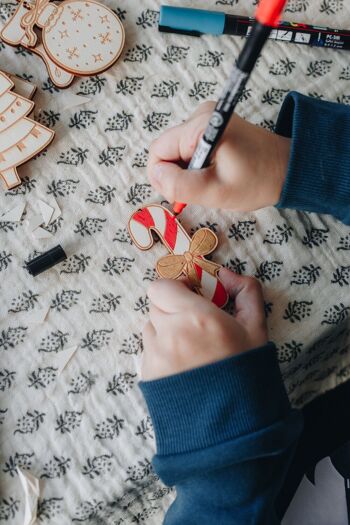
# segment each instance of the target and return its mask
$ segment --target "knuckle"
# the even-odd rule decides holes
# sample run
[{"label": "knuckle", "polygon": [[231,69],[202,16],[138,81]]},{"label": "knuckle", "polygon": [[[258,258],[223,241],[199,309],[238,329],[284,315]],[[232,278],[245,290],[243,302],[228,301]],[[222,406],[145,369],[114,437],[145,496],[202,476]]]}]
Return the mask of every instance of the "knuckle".
[{"label": "knuckle", "polygon": [[215,318],[209,311],[205,310],[198,310],[192,314],[192,324],[195,328],[197,330],[202,332],[216,329],[217,323]]}]

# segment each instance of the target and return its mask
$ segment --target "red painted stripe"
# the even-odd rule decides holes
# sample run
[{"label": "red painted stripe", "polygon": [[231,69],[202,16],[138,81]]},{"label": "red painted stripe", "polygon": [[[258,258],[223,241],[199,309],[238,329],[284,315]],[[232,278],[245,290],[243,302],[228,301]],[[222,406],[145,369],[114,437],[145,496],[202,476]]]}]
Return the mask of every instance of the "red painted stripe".
[{"label": "red painted stripe", "polygon": [[175,216],[166,211],[165,212],[166,222],[166,226],[164,234],[164,238],[168,244],[171,250],[173,250],[175,246],[176,242],[178,229],[179,227],[177,222]]},{"label": "red painted stripe", "polygon": [[132,218],[143,225],[148,229],[155,226],[154,221],[152,216],[147,208],[142,209],[142,210],[135,213]]},{"label": "red painted stripe", "polygon": [[194,268],[197,274],[199,280],[201,281],[202,275],[202,268],[199,266],[195,264],[194,263]]},{"label": "red painted stripe", "polygon": [[212,302],[218,306],[220,308],[224,306],[227,303],[228,297],[227,293],[222,283],[218,280],[214,295],[212,299]]},{"label": "red painted stripe", "polygon": [[[227,303],[228,297],[227,293],[222,283],[217,279],[217,282],[214,294],[212,298],[211,297],[211,302],[212,302],[220,308],[222,307]],[[198,277],[201,282],[203,271],[201,267],[195,264],[194,267],[196,271]]]}]

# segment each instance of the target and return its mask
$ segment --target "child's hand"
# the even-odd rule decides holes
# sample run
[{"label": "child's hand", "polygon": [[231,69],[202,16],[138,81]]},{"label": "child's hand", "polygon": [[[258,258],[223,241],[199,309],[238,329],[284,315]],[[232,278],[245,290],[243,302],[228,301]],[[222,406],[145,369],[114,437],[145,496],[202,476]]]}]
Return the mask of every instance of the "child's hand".
[{"label": "child's hand", "polygon": [[253,278],[238,275],[223,268],[220,272],[220,278],[230,295],[235,301],[235,314],[231,316],[218,308],[208,300],[196,294],[188,288],[184,282],[160,279],[151,284],[148,294],[150,301],[150,320],[143,329],[144,352],[142,371],[143,380],[150,380],[179,373],[189,369],[205,365],[265,344],[268,339],[263,304],[263,297],[260,283]]},{"label": "child's hand", "polygon": [[206,127],[215,104],[207,101],[200,106],[188,121],[164,132],[151,146],[148,167],[148,175],[151,183],[157,191],[166,197],[169,202],[180,202],[196,204],[216,208],[225,208],[240,211],[253,210],[276,204],[279,200],[287,170],[290,148],[290,139],[282,137],[245,121],[236,115],[232,118],[215,150],[212,165],[206,169],[187,171],[182,169],[190,160],[198,142]]}]

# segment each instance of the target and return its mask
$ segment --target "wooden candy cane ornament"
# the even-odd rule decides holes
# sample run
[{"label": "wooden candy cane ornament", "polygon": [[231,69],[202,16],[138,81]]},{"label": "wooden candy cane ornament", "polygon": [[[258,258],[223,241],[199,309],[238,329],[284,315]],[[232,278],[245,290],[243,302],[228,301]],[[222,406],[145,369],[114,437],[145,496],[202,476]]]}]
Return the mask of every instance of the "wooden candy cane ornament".
[{"label": "wooden candy cane ornament", "polygon": [[182,274],[187,276],[198,293],[209,299],[220,308],[226,305],[228,298],[227,292],[218,277],[219,265],[205,259],[204,256],[212,252],[218,244],[217,236],[208,228],[201,228],[190,238],[180,223],[172,213],[161,205],[153,204],[143,208],[132,215],[128,224],[128,230],[133,241],[140,250],[150,250],[154,242],[151,231],[155,231],[171,254],[162,258],[156,264],[156,270],[161,277],[175,279]]}]

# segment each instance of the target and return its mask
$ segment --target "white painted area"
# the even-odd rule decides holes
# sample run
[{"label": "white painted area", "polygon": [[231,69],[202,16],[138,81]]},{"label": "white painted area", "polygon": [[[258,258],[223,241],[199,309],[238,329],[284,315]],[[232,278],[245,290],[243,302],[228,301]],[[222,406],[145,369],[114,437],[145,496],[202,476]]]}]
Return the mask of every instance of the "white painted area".
[{"label": "white painted area", "polygon": [[162,208],[158,206],[150,206],[147,208],[153,219],[155,227],[161,236],[164,237],[164,235],[166,228],[166,211]]},{"label": "white painted area", "polygon": [[[21,119],[11,127],[1,133],[0,141],[4,160],[0,160],[0,171],[3,172],[8,169],[21,164],[26,160],[31,158],[42,150],[48,143],[53,134],[52,131],[26,118],[25,119]],[[17,144],[21,143],[22,142],[24,147],[22,150],[18,149]],[[39,132],[37,137],[30,132]]]},{"label": "white painted area", "polygon": [[215,293],[218,281],[216,277],[213,276],[205,271],[202,271],[202,277],[201,282],[202,294],[206,297],[211,300],[213,297]]},{"label": "white painted area", "polygon": [[20,180],[18,176],[15,168],[10,168],[6,170],[1,170],[0,174],[4,180],[8,188],[12,188],[20,183]]},{"label": "white painted area", "polygon": [[187,251],[189,251],[190,245],[190,241],[189,239],[182,229],[182,227],[178,222],[179,226],[176,241],[173,251],[174,255],[180,255]]},{"label": "white painted area", "polygon": [[143,248],[147,248],[151,246],[152,242],[152,239],[149,231],[143,224],[133,219],[129,223],[129,229],[132,237],[134,238],[135,242]]},{"label": "white painted area", "polygon": [[1,134],[0,141],[1,139],[1,150],[3,153],[14,145],[23,140],[28,136],[35,126],[33,121],[23,118],[21,118],[10,127],[6,128]]},{"label": "white painted area", "polygon": [[[44,47],[51,58],[60,68],[78,75],[92,75],[105,70],[117,59],[124,45],[124,29],[118,17],[110,10],[102,4],[84,0],[71,0],[60,4],[53,13],[52,5],[44,5],[41,14],[41,21],[44,25],[42,35]],[[79,26],[79,31],[75,30]]]},{"label": "white painted area", "polygon": [[12,84],[12,82],[5,73],[1,71],[0,74],[0,96],[2,97],[5,93],[5,92],[13,87]]},{"label": "white painted area", "polygon": [[1,113],[5,112],[16,99],[17,97],[13,93],[7,92],[0,96],[0,113]]}]

